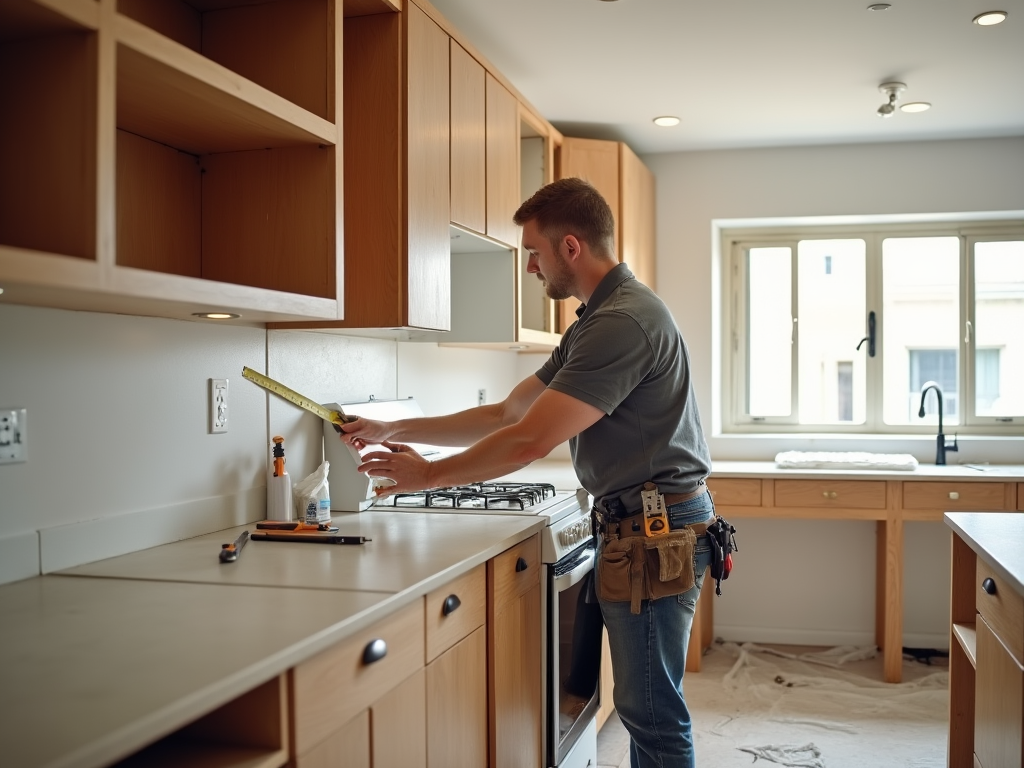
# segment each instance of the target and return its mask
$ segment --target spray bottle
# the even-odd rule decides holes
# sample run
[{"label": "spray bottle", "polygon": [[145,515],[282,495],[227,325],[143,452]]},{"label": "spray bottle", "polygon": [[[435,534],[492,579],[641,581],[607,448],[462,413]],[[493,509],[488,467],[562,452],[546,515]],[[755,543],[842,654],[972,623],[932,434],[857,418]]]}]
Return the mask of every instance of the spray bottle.
[{"label": "spray bottle", "polygon": [[291,521],[294,517],[292,498],[291,478],[285,469],[285,459],[283,445],[284,437],[276,436],[272,438],[274,444],[272,453],[274,469],[273,476],[268,478],[267,497],[267,519],[271,521]]}]

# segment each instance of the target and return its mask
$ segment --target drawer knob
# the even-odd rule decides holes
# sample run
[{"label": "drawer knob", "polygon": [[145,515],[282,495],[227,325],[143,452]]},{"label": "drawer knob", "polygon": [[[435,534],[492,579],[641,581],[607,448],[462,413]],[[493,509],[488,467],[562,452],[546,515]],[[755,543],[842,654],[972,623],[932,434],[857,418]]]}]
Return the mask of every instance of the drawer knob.
[{"label": "drawer knob", "polygon": [[528,568],[528,564],[525,558],[519,557],[516,563],[515,570],[516,572],[520,572],[524,571]]},{"label": "drawer knob", "polygon": [[443,604],[442,611],[443,616],[447,616],[460,607],[461,602],[457,595],[452,594],[445,599]]},{"label": "drawer knob", "polygon": [[985,578],[982,583],[982,588],[987,594],[991,595],[995,595],[997,591],[996,584],[992,578]]},{"label": "drawer knob", "polygon": [[366,666],[384,658],[387,653],[387,646],[385,641],[381,638],[377,638],[368,643],[363,652],[363,662]]},{"label": "drawer knob", "polygon": [[837,492],[833,491],[823,491],[823,497],[831,499],[837,498]]},{"label": "drawer knob", "polygon": [[954,500],[958,500],[959,498],[959,493],[956,491],[950,491],[948,495],[949,495],[949,499]]}]

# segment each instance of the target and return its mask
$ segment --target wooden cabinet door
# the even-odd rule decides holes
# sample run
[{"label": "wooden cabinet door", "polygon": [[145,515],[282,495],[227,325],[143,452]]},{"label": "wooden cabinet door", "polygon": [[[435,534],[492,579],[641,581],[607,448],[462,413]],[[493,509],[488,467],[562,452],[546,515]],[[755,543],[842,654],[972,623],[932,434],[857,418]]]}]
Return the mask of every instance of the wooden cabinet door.
[{"label": "wooden cabinet door", "polygon": [[451,102],[450,106],[451,124],[451,222],[481,233],[486,231],[486,183],[485,72],[483,66],[470,56],[455,40],[450,41],[451,64]]},{"label": "wooden cabinet door", "polygon": [[518,228],[511,220],[519,205],[518,104],[514,96],[491,75],[486,73],[486,189],[487,227],[486,234],[495,239],[513,246],[518,244]]},{"label": "wooden cabinet door", "polygon": [[627,264],[638,280],[652,289],[656,289],[655,238],[655,185],[653,175],[627,144],[620,143],[621,213],[619,223],[620,260]]},{"label": "wooden cabinet door", "polygon": [[[450,330],[450,266],[449,207],[450,187],[449,38],[447,34],[413,3],[407,3],[404,15],[408,16],[407,79],[408,108],[407,113],[407,221],[407,326],[437,330]],[[349,194],[359,194],[359,190],[349,190]]]},{"label": "wooden cabinet door", "polygon": [[370,711],[367,709],[358,714],[333,734],[309,751],[295,758],[294,763],[295,768],[371,768],[370,741]]},{"label": "wooden cabinet door", "polygon": [[489,673],[488,707],[490,715],[490,768],[535,768],[542,763],[541,674],[541,591],[538,541],[535,537],[493,559],[488,565]]},{"label": "wooden cabinet door", "polygon": [[374,703],[370,711],[371,744],[374,768],[426,768],[426,704],[425,671],[421,668]]},{"label": "wooden cabinet door", "polygon": [[977,625],[977,654],[974,751],[979,762],[987,768],[1022,768],[1022,742],[1024,732],[1024,668],[1010,655],[984,618],[979,615]]},{"label": "wooden cabinet door", "polygon": [[427,768],[482,768],[487,765],[488,755],[487,684],[487,629],[482,626],[440,655],[426,667],[427,704]]}]

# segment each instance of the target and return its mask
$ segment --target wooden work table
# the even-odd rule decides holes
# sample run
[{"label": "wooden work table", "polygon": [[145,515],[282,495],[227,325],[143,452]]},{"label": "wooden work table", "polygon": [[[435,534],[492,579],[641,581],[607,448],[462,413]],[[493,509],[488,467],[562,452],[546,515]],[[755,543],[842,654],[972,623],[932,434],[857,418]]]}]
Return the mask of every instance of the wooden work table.
[{"label": "wooden work table", "polygon": [[185,733],[195,719],[218,731],[238,724],[261,740],[277,738],[274,747],[263,744],[248,757],[243,750],[215,764],[275,768],[294,760],[295,744],[305,731],[288,721],[288,675],[385,624],[411,615],[421,644],[408,652],[413,662],[423,667],[423,601],[453,582],[477,576],[483,600],[483,567],[535,540],[545,521],[533,517],[452,515],[376,511],[333,518],[343,534],[369,536],[373,542],[356,546],[250,541],[235,563],[219,563],[220,544],[234,541],[244,526],[80,566],[63,572],[0,586],[0,762],[25,768],[40,766],[105,766],[134,753],[129,765],[195,764],[195,754],[155,763],[143,747]]},{"label": "wooden work table", "polygon": [[[1018,512],[1024,510],[1024,465],[921,465],[912,471],[893,471],[842,469],[780,469],[772,462],[715,461],[708,483],[718,512],[726,518],[756,518],[862,520],[877,522],[875,638],[884,655],[884,677],[887,682],[901,681],[903,618],[903,521],[942,521],[944,512],[957,511],[986,512]],[[706,589],[699,603],[688,658],[688,670],[699,670],[702,649],[710,645],[713,638],[712,600]]]}]

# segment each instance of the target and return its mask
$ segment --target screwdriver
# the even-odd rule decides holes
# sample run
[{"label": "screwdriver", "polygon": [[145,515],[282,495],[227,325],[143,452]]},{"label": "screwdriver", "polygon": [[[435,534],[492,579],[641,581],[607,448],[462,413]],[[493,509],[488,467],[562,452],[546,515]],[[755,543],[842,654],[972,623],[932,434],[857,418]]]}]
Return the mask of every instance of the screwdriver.
[{"label": "screwdriver", "polygon": [[235,562],[238,558],[242,549],[250,538],[249,530],[244,530],[236,539],[232,544],[223,544],[219,556],[221,563],[226,563]]}]

